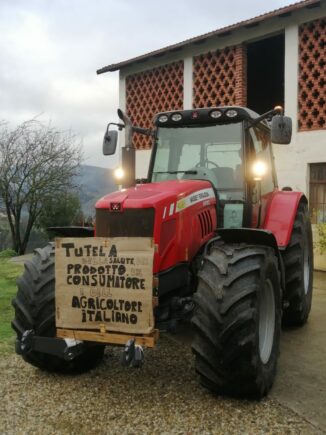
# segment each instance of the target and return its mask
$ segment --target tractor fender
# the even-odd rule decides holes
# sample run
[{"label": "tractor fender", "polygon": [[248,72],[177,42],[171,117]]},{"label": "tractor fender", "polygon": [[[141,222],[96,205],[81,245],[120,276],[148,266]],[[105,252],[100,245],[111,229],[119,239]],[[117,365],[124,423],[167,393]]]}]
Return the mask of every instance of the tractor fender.
[{"label": "tractor fender", "polygon": [[268,246],[273,248],[276,256],[278,260],[281,282],[281,286],[284,291],[285,287],[285,272],[283,260],[274,234],[270,231],[262,229],[241,228],[231,229],[222,229],[217,229],[217,233],[222,239],[226,243],[245,243],[249,245],[253,245]]},{"label": "tractor fender", "polygon": [[306,196],[302,192],[286,191],[276,191],[273,195],[268,209],[262,229],[269,231],[275,236],[279,249],[285,249],[290,241],[294,222],[298,207],[300,202],[308,203]]},{"label": "tractor fender", "polygon": [[48,227],[47,230],[52,232],[56,235],[54,236],[71,237],[94,237],[94,229],[93,227],[71,226],[64,226],[62,227]]}]

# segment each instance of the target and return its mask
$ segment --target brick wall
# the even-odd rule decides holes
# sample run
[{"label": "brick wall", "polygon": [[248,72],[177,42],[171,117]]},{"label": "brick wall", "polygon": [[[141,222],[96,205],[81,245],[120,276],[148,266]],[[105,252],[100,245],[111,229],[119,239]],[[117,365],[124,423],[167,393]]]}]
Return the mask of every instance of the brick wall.
[{"label": "brick wall", "polygon": [[246,105],[246,49],[244,45],[237,45],[239,46],[229,47],[219,50],[213,51],[194,57],[193,72],[193,105],[195,108],[225,105]]},{"label": "brick wall", "polygon": [[326,19],[323,18],[302,24],[299,28],[299,81],[298,106],[299,110],[298,117],[298,129],[301,131],[326,129],[326,97],[325,92],[326,76],[325,71],[326,67],[325,52]]},{"label": "brick wall", "polygon": [[235,104],[241,106],[247,106],[247,51],[245,45],[239,45],[236,47],[235,68],[236,79],[235,92]]},{"label": "brick wall", "polygon": [[[152,119],[155,114],[162,111],[179,110],[183,110],[183,81],[184,73],[183,60],[165,65],[143,72],[126,77],[126,109],[129,116],[134,124],[143,127],[148,128],[152,127]],[[151,146],[151,139],[138,134],[133,134],[133,140],[134,144],[137,149],[149,149]]]}]

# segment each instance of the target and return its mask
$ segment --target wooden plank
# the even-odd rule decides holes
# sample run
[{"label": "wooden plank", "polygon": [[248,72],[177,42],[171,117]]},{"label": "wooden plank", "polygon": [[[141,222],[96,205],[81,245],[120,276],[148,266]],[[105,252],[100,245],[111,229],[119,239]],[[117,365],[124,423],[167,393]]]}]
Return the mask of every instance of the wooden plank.
[{"label": "wooden plank", "polygon": [[57,328],[56,333],[57,338],[72,338],[78,340],[86,341],[99,342],[109,344],[121,345],[125,345],[129,339],[135,338],[137,344],[151,348],[154,347],[159,337],[159,330],[154,330],[150,335],[135,335],[93,331],[77,330]]},{"label": "wooden plank", "polygon": [[150,334],[154,327],[153,304],[153,265],[154,247],[152,238],[134,237],[106,238],[100,237],[80,238],[56,238],[55,267],[56,282],[55,287],[56,311],[56,327],[64,329],[96,331],[106,332],[101,329],[101,324],[106,324],[106,331],[132,335],[145,335]]}]

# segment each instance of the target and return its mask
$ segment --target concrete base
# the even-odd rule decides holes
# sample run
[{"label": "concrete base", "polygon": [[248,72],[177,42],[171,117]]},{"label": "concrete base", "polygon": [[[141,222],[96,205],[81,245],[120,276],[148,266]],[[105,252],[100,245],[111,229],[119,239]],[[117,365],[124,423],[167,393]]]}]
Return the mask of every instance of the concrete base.
[{"label": "concrete base", "polygon": [[321,430],[326,430],[326,412],[325,408],[326,400],[326,282],[326,273],[320,272],[315,272],[314,277],[314,289],[312,310],[307,324],[303,328],[288,329],[283,331],[281,342],[281,352],[275,384],[270,395],[283,405],[298,413]]}]

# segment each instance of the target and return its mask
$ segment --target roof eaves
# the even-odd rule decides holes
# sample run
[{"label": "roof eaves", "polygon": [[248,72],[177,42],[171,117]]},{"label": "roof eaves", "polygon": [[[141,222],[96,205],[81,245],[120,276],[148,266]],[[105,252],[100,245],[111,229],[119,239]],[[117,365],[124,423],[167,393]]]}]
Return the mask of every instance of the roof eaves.
[{"label": "roof eaves", "polygon": [[183,41],[133,58],[117,63],[111,64],[97,70],[97,74],[102,74],[106,72],[111,72],[119,70],[132,64],[146,62],[151,58],[163,57],[166,53],[179,51],[186,46],[193,44],[199,44],[203,43],[208,39],[215,36],[222,37],[229,35],[232,31],[242,27],[249,28],[257,26],[262,22],[270,18],[279,17],[281,18],[289,16],[294,11],[299,9],[316,7],[320,5],[320,0],[303,0],[275,10],[262,14],[250,19],[244,20],[234,24],[194,37],[188,39]]}]

